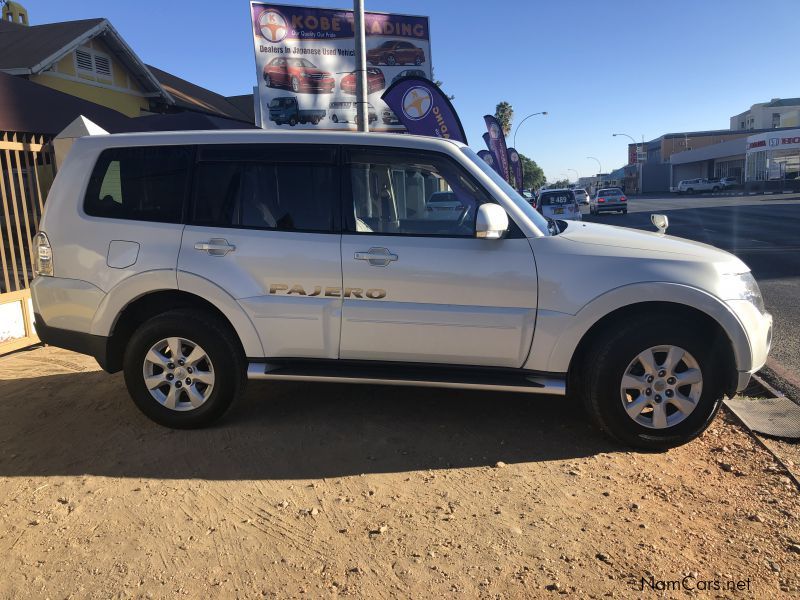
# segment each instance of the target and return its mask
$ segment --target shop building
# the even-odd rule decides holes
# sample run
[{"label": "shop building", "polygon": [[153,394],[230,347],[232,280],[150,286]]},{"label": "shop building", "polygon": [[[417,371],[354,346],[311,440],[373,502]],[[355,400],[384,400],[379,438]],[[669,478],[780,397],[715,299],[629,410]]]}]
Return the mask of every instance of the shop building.
[{"label": "shop building", "polygon": [[789,190],[800,191],[800,129],[778,130],[752,135],[747,138],[747,144],[745,152],[745,184],[748,189],[757,190]]}]

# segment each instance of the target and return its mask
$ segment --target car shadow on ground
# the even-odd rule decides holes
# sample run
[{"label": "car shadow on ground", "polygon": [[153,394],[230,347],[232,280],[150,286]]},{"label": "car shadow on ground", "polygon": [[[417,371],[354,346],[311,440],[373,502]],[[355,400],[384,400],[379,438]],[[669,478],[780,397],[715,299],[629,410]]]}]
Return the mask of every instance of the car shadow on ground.
[{"label": "car shadow on ground", "polygon": [[230,479],[298,479],[495,465],[497,461],[515,463],[577,458],[623,449],[597,432],[577,404],[563,397],[362,385],[295,383],[251,383],[244,398],[218,425],[204,430],[176,431],[158,426],[139,413],[127,395],[121,375],[90,372],[0,380],[0,476],[100,475],[116,477]]}]

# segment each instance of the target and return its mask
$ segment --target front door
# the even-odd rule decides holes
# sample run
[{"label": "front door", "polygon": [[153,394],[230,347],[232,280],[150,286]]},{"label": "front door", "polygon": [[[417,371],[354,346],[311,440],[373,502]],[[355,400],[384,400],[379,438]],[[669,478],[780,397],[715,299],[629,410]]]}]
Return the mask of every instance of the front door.
[{"label": "front door", "polygon": [[377,361],[399,361],[507,367],[521,367],[529,351],[534,328],[537,300],[537,281],[535,263],[529,243],[520,233],[501,240],[476,239],[474,235],[477,206],[492,199],[456,161],[441,154],[406,150],[366,148],[347,151],[343,206],[347,230],[342,237],[343,299],[340,358]]},{"label": "front door", "polygon": [[341,273],[339,219],[339,180],[335,148],[319,145],[247,145],[201,146],[198,151],[192,204],[183,236],[179,260],[179,285],[191,275],[198,276],[214,283],[236,299],[252,320],[268,357],[338,358],[341,297]]}]

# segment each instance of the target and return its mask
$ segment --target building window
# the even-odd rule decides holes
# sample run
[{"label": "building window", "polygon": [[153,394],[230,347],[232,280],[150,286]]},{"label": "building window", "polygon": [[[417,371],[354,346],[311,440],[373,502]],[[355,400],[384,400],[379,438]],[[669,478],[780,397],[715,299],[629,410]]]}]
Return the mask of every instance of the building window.
[{"label": "building window", "polygon": [[110,57],[102,53],[85,48],[80,48],[75,51],[76,68],[79,72],[90,73],[108,79],[112,79],[112,69]]},{"label": "building window", "polygon": [[780,125],[780,113],[773,113],[772,116],[772,128],[778,128]]}]

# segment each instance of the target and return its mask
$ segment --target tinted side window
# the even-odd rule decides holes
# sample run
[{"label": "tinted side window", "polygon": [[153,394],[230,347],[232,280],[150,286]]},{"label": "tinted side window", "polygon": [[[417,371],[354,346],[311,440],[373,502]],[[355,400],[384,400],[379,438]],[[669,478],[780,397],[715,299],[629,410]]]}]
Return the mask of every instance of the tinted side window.
[{"label": "tinted side window", "polygon": [[255,162],[200,162],[196,168],[195,200],[191,217],[194,224],[227,227],[241,227],[288,231],[314,231],[325,232],[334,230],[334,209],[338,199],[338,181],[335,167],[330,165],[294,164],[274,164]]},{"label": "tinted side window", "polygon": [[185,146],[163,146],[159,147],[140,147],[107,149],[100,154],[90,179],[84,203],[84,210],[87,215],[110,218],[175,223],[180,221],[182,208],[187,189],[189,168],[193,155],[193,148]]}]

